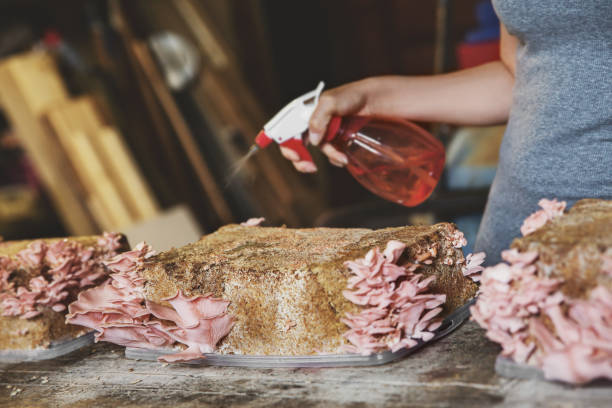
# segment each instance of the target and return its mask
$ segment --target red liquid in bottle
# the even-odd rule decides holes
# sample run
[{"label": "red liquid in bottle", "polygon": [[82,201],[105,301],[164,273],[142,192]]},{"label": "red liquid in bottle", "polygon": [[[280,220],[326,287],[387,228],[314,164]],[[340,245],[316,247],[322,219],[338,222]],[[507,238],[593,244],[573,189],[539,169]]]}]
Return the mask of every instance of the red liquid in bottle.
[{"label": "red liquid in bottle", "polygon": [[426,131],[413,123],[405,120],[373,117],[352,116],[343,118],[339,129],[331,143],[348,157],[347,169],[365,188],[386,199],[409,207],[418,205],[429,197],[440,179],[445,164],[445,152],[442,143]]}]

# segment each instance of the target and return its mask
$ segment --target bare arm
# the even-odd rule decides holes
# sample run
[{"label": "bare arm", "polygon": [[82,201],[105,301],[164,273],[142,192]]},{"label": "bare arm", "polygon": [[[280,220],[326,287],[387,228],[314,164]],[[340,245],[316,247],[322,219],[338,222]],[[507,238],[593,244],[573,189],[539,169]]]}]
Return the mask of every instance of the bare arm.
[{"label": "bare arm", "polygon": [[[429,76],[390,76],[369,78],[332,89],[323,93],[310,121],[310,141],[314,144],[319,144],[329,121],[333,115],[349,115],[353,114],[397,116],[413,120],[431,122],[441,122],[460,125],[493,125],[507,121],[512,99],[512,88],[514,83],[516,39],[509,34],[503,25],[501,29],[500,52],[501,60],[468,69],[446,74]],[[346,158],[330,145],[322,145],[322,151],[329,156],[332,163],[340,166],[346,163]],[[284,156],[291,159],[300,171],[315,171],[314,165],[296,161],[291,152],[283,151]]]},{"label": "bare arm", "polygon": [[370,115],[376,114],[402,117],[418,121],[441,122],[464,125],[484,125],[501,123],[507,120],[511,102],[514,79],[516,38],[510,36],[502,25],[501,31],[500,52],[501,60],[468,69],[441,75],[413,77],[399,76],[374,77],[336,88],[323,94],[318,108],[313,114],[310,130],[317,133],[325,130],[330,114],[343,114],[348,111],[354,111],[356,106],[360,105],[357,113]]}]

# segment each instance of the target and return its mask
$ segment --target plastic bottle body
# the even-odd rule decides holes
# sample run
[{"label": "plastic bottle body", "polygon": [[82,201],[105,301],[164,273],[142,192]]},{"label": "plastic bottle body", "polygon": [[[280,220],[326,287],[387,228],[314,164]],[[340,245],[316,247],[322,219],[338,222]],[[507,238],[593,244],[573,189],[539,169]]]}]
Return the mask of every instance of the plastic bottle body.
[{"label": "plastic bottle body", "polygon": [[426,131],[413,123],[405,120],[374,117],[351,116],[343,118],[339,129],[331,143],[348,157],[347,169],[359,183],[372,192],[388,200],[410,207],[420,204],[431,195],[441,176],[445,161],[445,152],[442,143]]}]

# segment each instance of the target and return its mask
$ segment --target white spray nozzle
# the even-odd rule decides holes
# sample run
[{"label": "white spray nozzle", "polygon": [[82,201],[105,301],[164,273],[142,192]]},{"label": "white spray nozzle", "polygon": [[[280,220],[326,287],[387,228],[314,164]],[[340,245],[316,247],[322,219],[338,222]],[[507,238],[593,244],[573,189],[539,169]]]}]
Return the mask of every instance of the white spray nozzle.
[{"label": "white spray nozzle", "polygon": [[271,139],[280,144],[288,140],[301,138],[301,136],[308,128],[308,123],[313,112],[318,103],[319,97],[324,87],[324,82],[319,82],[317,88],[295,99],[287,105],[272,118],[269,122],[264,125],[265,134]]}]

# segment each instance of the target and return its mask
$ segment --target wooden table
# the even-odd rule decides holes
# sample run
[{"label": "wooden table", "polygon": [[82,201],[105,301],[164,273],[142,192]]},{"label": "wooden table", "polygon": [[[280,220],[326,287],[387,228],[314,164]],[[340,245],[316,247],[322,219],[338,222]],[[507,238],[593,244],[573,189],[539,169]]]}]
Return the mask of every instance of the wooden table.
[{"label": "wooden table", "polygon": [[485,338],[482,331],[470,321],[453,334],[399,362],[379,367],[310,369],[252,369],[167,365],[154,362],[128,360],[123,357],[123,348],[108,344],[98,344],[59,359],[44,362],[0,365],[0,407],[115,407],[122,406],[145,407],[265,407],[271,406],[288,407],[460,407],[464,406],[543,407],[612,407],[612,385],[606,381],[583,387],[575,387],[542,381],[501,378],[494,373],[494,359],[500,349]]}]

